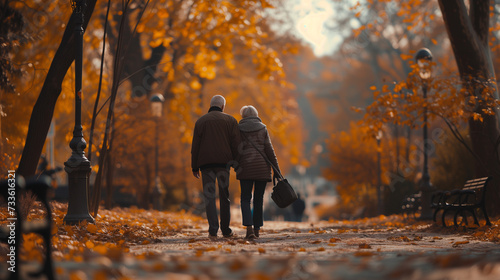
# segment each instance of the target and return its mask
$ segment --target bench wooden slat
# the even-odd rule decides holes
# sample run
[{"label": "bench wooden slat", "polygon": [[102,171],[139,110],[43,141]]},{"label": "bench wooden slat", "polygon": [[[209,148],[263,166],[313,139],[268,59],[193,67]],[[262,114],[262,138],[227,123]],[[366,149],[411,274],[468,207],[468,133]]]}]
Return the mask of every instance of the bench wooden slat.
[{"label": "bench wooden slat", "polygon": [[434,221],[436,221],[436,216],[439,211],[443,210],[442,223],[446,228],[445,217],[449,211],[455,211],[454,222],[457,226],[457,218],[459,214],[466,212],[471,213],[474,219],[474,223],[479,225],[479,223],[475,211],[480,210],[483,212],[487,225],[492,225],[487,214],[485,204],[487,185],[492,178],[493,177],[484,177],[466,181],[462,189],[458,189],[446,192],[436,192],[432,198],[431,207],[434,208]]}]

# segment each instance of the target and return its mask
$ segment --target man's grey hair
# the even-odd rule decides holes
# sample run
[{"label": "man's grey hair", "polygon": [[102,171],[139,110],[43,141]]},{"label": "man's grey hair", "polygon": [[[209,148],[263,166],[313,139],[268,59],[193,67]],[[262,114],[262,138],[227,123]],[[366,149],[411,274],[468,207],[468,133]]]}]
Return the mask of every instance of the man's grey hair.
[{"label": "man's grey hair", "polygon": [[256,108],[251,105],[246,105],[241,108],[240,113],[243,118],[250,117],[258,117],[258,112]]},{"label": "man's grey hair", "polygon": [[214,106],[218,107],[222,109],[226,105],[226,101],[224,97],[220,95],[217,95],[213,96],[210,102],[210,107],[214,107]]}]

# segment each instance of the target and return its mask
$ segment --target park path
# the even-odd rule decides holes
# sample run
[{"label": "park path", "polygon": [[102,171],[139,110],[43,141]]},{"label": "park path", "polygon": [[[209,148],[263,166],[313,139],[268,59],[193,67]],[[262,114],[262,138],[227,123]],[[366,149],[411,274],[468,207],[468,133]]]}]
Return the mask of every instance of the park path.
[{"label": "park path", "polygon": [[[141,280],[172,279],[178,280],[233,279],[257,280],[278,279],[289,280],[312,279],[318,280],[327,279],[468,279],[500,279],[500,243],[487,241],[482,237],[489,236],[491,240],[500,240],[499,221],[494,222],[494,226],[473,229],[455,228],[444,229],[434,223],[404,219],[400,216],[380,217],[352,221],[290,222],[266,221],[261,231],[261,237],[253,241],[244,240],[245,229],[237,222],[230,225],[238,237],[212,240],[208,238],[206,220],[181,213],[154,212],[139,210],[102,211],[105,216],[94,225],[82,226],[60,226],[54,254],[57,280],[94,280],[114,279],[125,280],[136,279]],[[125,241],[130,245],[115,248],[107,245]],[[36,263],[26,263],[26,271],[33,270]],[[107,224],[117,218],[125,223]],[[153,226],[160,226],[165,230],[153,231]],[[0,263],[0,280],[5,274]],[[118,234],[121,226],[125,230],[123,235]],[[150,238],[141,238],[147,231]]]},{"label": "park path", "polygon": [[205,226],[185,230],[174,235],[161,238],[159,243],[131,247],[131,254],[151,255],[150,265],[157,268],[159,273],[148,274],[147,279],[165,279],[165,273],[184,279],[500,279],[500,244],[474,240],[468,235],[453,231],[446,233],[433,231],[434,225],[420,222],[412,225],[408,225],[395,221],[388,220],[383,223],[375,224],[367,221],[358,223],[346,222],[322,222],[313,224],[304,222],[266,222],[260,238],[250,242],[243,239],[245,231],[243,227],[236,225],[232,226],[238,237],[229,239],[221,237],[214,241],[208,239]]}]

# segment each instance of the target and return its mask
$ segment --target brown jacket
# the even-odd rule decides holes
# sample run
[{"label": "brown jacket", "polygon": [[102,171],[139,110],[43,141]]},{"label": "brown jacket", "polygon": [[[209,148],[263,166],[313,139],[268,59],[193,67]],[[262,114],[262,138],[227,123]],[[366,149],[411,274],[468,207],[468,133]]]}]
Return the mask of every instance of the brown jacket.
[{"label": "brown jacket", "polygon": [[217,107],[211,107],[208,113],[198,119],[194,129],[191,153],[192,155],[191,166],[193,171],[197,171],[200,169],[215,167],[227,167],[231,166],[237,155],[237,147],[240,140],[237,120],[233,117],[227,114],[223,113],[221,109]]},{"label": "brown jacket", "polygon": [[252,141],[257,148],[268,158],[275,167],[279,170],[278,162],[266,127],[258,117],[248,117],[241,120],[239,124],[239,128],[241,133],[241,143],[239,149],[239,153],[238,160],[239,166],[236,171],[238,180],[246,180],[271,181],[272,177],[270,165],[249,141]]}]

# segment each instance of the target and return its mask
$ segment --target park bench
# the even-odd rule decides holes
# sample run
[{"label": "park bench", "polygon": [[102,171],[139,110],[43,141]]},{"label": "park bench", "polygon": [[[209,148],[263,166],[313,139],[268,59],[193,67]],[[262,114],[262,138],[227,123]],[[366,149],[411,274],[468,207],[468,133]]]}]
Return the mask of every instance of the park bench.
[{"label": "park bench", "polygon": [[415,218],[417,212],[421,210],[421,193],[415,193],[417,194],[412,194],[407,196],[403,199],[401,207],[402,211],[402,213],[406,215],[407,217],[412,216]]},{"label": "park bench", "polygon": [[467,213],[471,214],[476,225],[480,225],[476,213],[477,212],[482,211],[487,225],[492,225],[487,215],[485,203],[487,186],[492,177],[484,177],[466,181],[462,189],[457,189],[450,191],[440,191],[433,193],[431,200],[431,206],[434,210],[433,218],[436,223],[439,210],[443,212],[441,217],[443,226],[446,227],[445,217],[449,212],[454,213],[454,225],[458,227],[458,218],[460,215],[467,226],[468,224],[467,217]]},{"label": "park bench", "polygon": [[[8,254],[14,253],[13,261],[10,265],[11,256],[8,258],[7,267],[15,266],[14,271],[8,271],[9,277],[8,279],[13,280],[24,278],[20,271],[20,260],[19,255],[21,251],[22,234],[33,233],[40,235],[42,237],[45,250],[43,262],[41,267],[38,271],[27,273],[31,277],[39,277],[43,275],[50,280],[54,279],[52,259],[52,246],[51,241],[52,219],[52,212],[48,200],[47,195],[50,188],[50,180],[47,176],[43,176],[37,180],[30,180],[26,182],[22,177],[18,176],[15,178],[15,188],[12,188],[14,185],[6,180],[0,183],[0,195],[6,202],[13,201],[8,197],[14,197],[15,205],[7,203],[7,225],[0,227],[0,242],[6,243],[9,249]],[[24,217],[20,214],[19,205],[19,199],[22,193],[26,193],[31,191],[36,201],[40,201],[45,209],[45,215],[42,220],[30,221],[24,220]],[[15,250],[10,251],[11,247]]]}]

